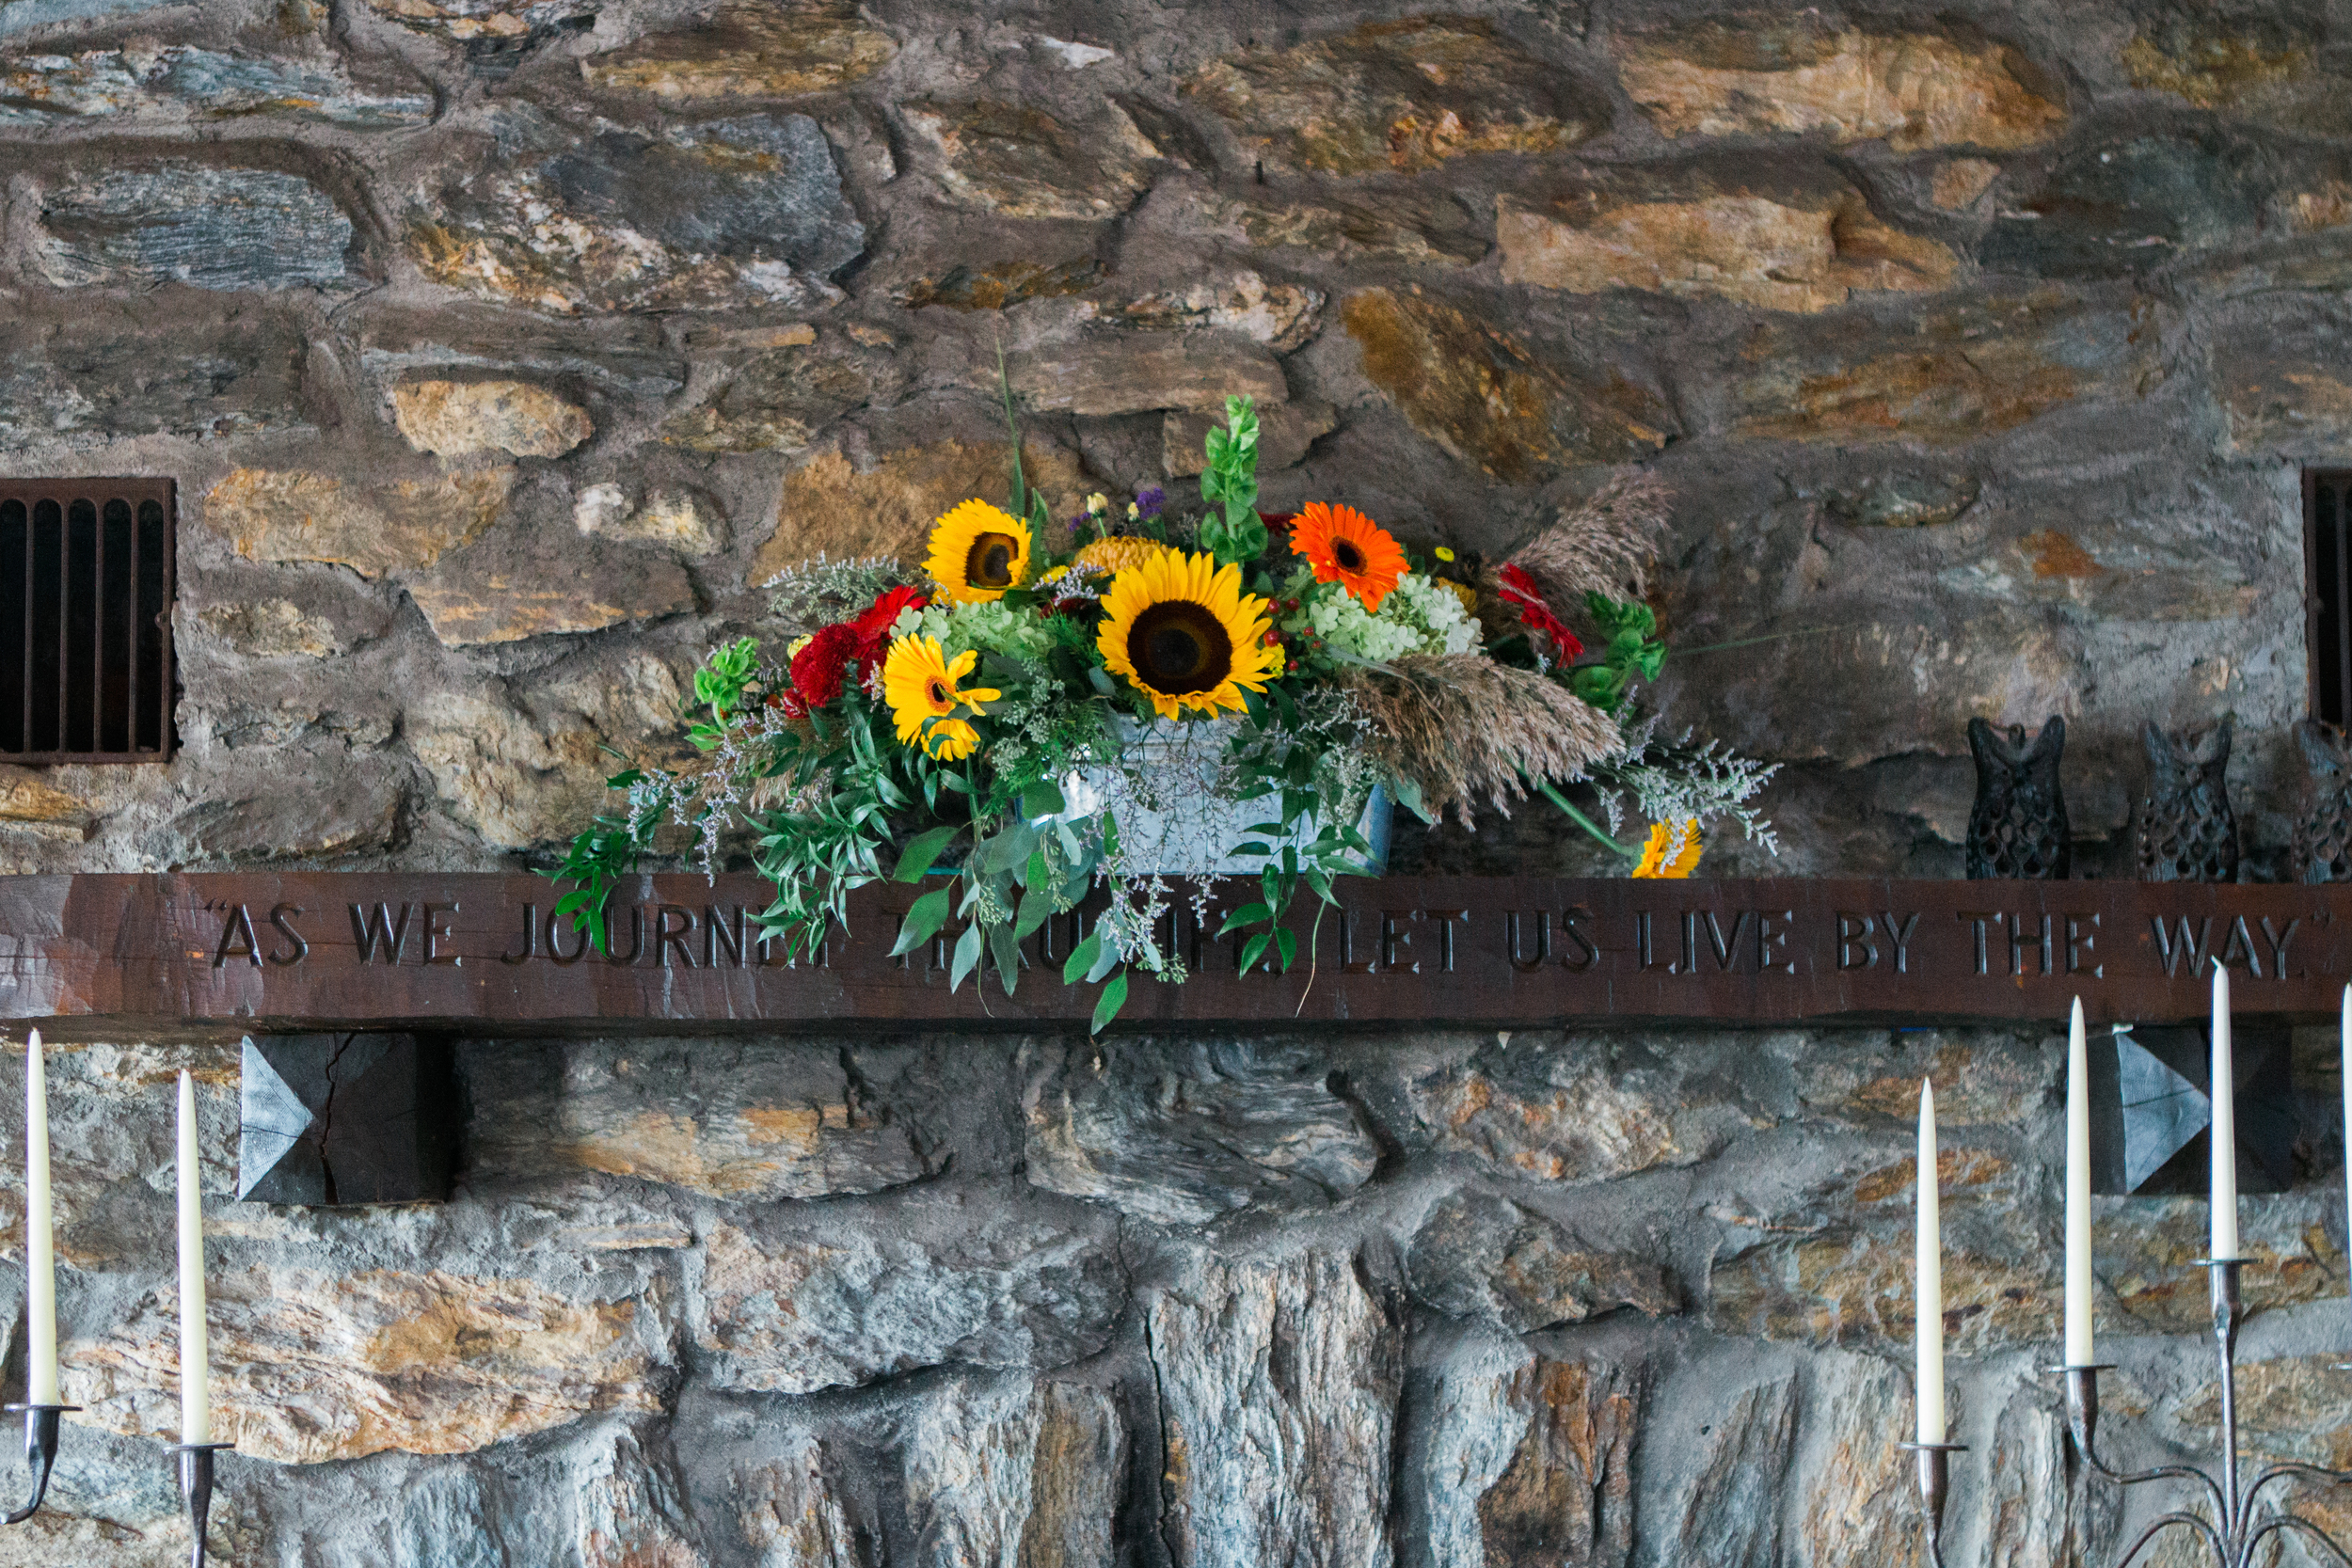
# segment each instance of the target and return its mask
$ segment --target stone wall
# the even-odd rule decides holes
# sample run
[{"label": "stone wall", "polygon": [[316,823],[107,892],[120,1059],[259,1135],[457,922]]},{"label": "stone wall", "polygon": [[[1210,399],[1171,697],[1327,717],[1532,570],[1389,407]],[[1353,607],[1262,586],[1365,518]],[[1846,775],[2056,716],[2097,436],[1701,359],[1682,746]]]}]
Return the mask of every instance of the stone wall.
[{"label": "stone wall", "polygon": [[[1680,645],[1662,695],[1677,719],[1780,762],[1781,861],[1718,844],[1708,871],[1955,875],[1970,788],[1963,723],[2069,716],[2078,868],[2120,868],[2143,720],[2241,719],[2235,782],[2256,849],[2280,845],[2304,668],[2296,465],[2341,459],[2351,435],[2352,133],[2341,8],[2037,0],[1737,12],[1666,0],[1407,6],[723,5],[671,0],[0,0],[0,473],[165,473],[180,482],[181,753],[169,767],[0,768],[0,870],[537,865],[599,801],[608,755],[660,750],[693,661],[760,622],[768,577],[806,553],[905,550],[946,504],[1004,488],[998,354],[1023,409],[1030,470],[1066,514],[1084,492],[1164,484],[1184,504],[1206,413],[1233,389],[1265,405],[1268,504],[1350,500],[1414,541],[1502,549],[1624,464],[1651,464],[1679,497],[1655,602]],[[56,1063],[70,1396],[81,1402],[51,1516],[0,1535],[0,1562],[166,1563],[182,1551],[160,1446],[174,1387],[167,1083],[183,1063],[203,1072],[222,1410],[239,1442],[216,1517],[227,1560],[285,1568],[1116,1563],[1825,1568],[1915,1561],[1906,1477],[1910,1096],[1930,1069],[1945,1095],[1961,1561],[2059,1568],[2118,1544],[2118,1511],[2069,1474],[2045,1361],[2056,1277],[2055,1041],[2003,1034],[1857,1033],[468,1044],[466,1173],[447,1207],[321,1212],[233,1204],[233,1053],[152,1044],[72,1048]],[[2333,1115],[2313,1110],[2297,1190],[2252,1199],[2249,1404],[2265,1451],[2352,1462],[2332,1357],[2344,1311]],[[2103,1203],[2102,1312],[2133,1434],[2192,1443],[2208,1431],[2193,1201]],[[1537,814],[1399,838],[1401,869],[1589,864]]]},{"label": "stone wall", "polygon": [[[1352,500],[1413,540],[1504,548],[1620,464],[1653,464],[1679,496],[1658,605],[1686,654],[1662,693],[1677,719],[1789,766],[1777,790],[1789,870],[1953,874],[1970,787],[1964,721],[2070,717],[2078,866],[2116,868],[2146,720],[2241,719],[2237,784],[2258,848],[2279,845],[2304,689],[2296,464],[2341,458],[2352,420],[2342,346],[2352,231],[2338,18],[2317,0],[2236,8],[2115,1],[1740,14],[1650,0],[1414,10],[1252,5],[993,7],[638,0],[0,0],[0,471],[169,473],[181,482],[182,759],[170,768],[56,769],[0,792],[0,866],[537,863],[598,802],[608,754],[656,750],[698,653],[759,623],[766,578],[806,553],[903,548],[953,499],[1004,489],[998,352],[1025,410],[1033,469],[1057,501],[1162,483],[1185,501],[1206,410],[1235,389],[1266,404],[1267,501]],[[1542,821],[1406,846],[1433,865],[1579,862]],[[1719,844],[1714,868],[1757,870],[1758,850]]]},{"label": "stone wall", "polygon": [[[225,1465],[216,1544],[239,1567],[882,1568],[886,1565],[1475,1565],[1479,1568],[1885,1568],[1916,1562],[1908,1467],[1913,1103],[1921,1075],[1940,1085],[1956,1440],[1955,1563],[2106,1564],[2121,1542],[2112,1494],[2070,1475],[2049,1360],[2058,1331],[2060,1039],[2004,1033],[1917,1031],[1217,1039],[948,1037],[874,1041],[473,1042],[460,1052],[470,1114],[467,1172],[449,1205],[318,1212],[232,1203],[236,1053],[210,1047],[63,1047],[52,1055],[67,1398],[88,1408],[70,1428],[52,1516],[0,1535],[0,1563],[169,1564],[183,1548],[161,1445],[177,1428],[169,1099],[176,1068],[201,1073],[217,1418],[239,1449]],[[2250,1444],[2265,1454],[2352,1463],[2352,1415],[2328,1362],[2345,1342],[2342,1189],[2328,1179],[2247,1202]],[[2215,1411],[2202,1363],[2200,1200],[2100,1200],[2099,1312],[2114,1451],[2137,1458],[2210,1436]],[[2305,1069],[2313,1105],[2328,1104],[2324,1037]],[[2315,1117],[2306,1150],[2338,1135]]]}]

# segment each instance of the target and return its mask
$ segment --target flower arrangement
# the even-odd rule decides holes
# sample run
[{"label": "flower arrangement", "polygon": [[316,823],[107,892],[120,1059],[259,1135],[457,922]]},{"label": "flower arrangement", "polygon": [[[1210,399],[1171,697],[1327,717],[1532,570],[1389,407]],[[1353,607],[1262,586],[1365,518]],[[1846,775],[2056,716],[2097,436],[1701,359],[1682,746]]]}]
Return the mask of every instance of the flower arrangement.
[{"label": "flower arrangement", "polygon": [[[1218,932],[1242,937],[1242,968],[1295,964],[1299,936],[1282,918],[1301,892],[1333,904],[1333,878],[1364,867],[1366,806],[1377,789],[1431,822],[1540,794],[1645,876],[1690,876],[1706,822],[1720,817],[1771,847],[1771,830],[1749,803],[1772,771],[1713,746],[1662,741],[1634,698],[1666,656],[1651,611],[1634,596],[1665,514],[1663,488],[1646,476],[1619,482],[1491,567],[1443,546],[1419,557],[1361,511],[1319,501],[1279,516],[1257,511],[1256,412],[1237,397],[1208,438],[1200,516],[1174,518],[1154,488],[1115,512],[1098,493],[1062,536],[1013,456],[1009,508],[968,499],[938,518],[919,568],[889,560],[815,561],[779,578],[771,610],[795,636],[777,653],[753,637],[715,650],[695,675],[688,767],[629,769],[611,781],[628,805],[581,832],[553,876],[576,884],[557,907],[592,934],[613,884],[643,863],[665,821],[694,829],[708,870],[731,824],[749,825],[754,864],[777,890],[759,924],[792,955],[813,955],[859,885],[937,879],[906,914],[895,951],[909,952],[958,922],[950,985],[993,971],[1009,994],[1018,982],[1023,941],[1101,886],[1109,903],[1063,964],[1064,982],[1099,985],[1097,1029],[1122,1007],[1134,972],[1181,982],[1184,965],[1155,933],[1178,895],[1207,919],[1212,866],[1240,867],[1256,884]],[[1617,841],[1628,810],[1654,825],[1641,846]]]}]

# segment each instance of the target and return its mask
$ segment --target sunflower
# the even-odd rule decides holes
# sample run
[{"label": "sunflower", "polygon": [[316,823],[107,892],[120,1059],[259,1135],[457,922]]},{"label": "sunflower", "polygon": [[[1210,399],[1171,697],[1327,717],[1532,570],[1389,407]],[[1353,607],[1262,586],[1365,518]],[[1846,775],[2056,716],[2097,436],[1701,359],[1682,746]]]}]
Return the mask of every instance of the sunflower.
[{"label": "sunflower", "polygon": [[1406,555],[1393,537],[1364,515],[1349,507],[1309,502],[1291,526],[1293,549],[1308,561],[1316,580],[1339,583],[1360,601],[1367,611],[1374,613],[1407,569]]},{"label": "sunflower", "polygon": [[959,504],[935,522],[926,569],[950,601],[961,603],[981,603],[998,600],[1006,591],[1021,584],[1027,572],[1032,544],[1031,532],[1024,523],[998,508],[975,499]]},{"label": "sunflower", "polygon": [[1703,847],[1697,820],[1694,816],[1679,824],[1654,822],[1638,863],[1630,875],[1638,879],[1688,879],[1698,863]]},{"label": "sunflower", "polygon": [[1240,592],[1241,575],[1237,563],[1218,568],[1212,554],[1185,555],[1171,548],[1119,572],[1105,595],[1098,645],[1108,670],[1132,681],[1164,719],[1180,719],[1187,708],[1202,714],[1245,706],[1240,688],[1263,690],[1277,666],[1278,650],[1265,644],[1267,601]]},{"label": "sunflower", "polygon": [[972,672],[979,655],[969,649],[947,662],[936,639],[914,635],[893,641],[883,666],[883,693],[892,709],[898,741],[909,746],[920,742],[930,755],[948,761],[960,760],[977,746],[977,733],[966,720],[950,717],[960,708],[997,700],[1001,693],[993,689],[960,689],[957,683]]}]

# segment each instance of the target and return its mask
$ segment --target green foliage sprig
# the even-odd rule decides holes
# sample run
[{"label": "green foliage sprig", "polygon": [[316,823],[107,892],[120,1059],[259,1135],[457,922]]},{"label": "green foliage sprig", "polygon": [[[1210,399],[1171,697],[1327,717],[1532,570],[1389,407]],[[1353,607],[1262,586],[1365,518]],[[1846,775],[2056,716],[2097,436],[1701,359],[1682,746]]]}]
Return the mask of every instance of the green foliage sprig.
[{"label": "green foliage sprig", "polygon": [[1256,510],[1259,422],[1252,397],[1238,394],[1226,399],[1226,428],[1209,430],[1205,444],[1206,464],[1200,478],[1202,499],[1222,509],[1202,520],[1200,532],[1201,545],[1214,555],[1219,565],[1254,562],[1264,552],[1270,538]]}]

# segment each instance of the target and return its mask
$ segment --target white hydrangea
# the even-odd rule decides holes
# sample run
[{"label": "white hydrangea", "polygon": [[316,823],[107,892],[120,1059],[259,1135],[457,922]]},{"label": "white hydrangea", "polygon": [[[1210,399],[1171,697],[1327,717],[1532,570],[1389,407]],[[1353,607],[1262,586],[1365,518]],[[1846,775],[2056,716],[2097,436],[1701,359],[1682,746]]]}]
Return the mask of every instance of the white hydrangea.
[{"label": "white hydrangea", "polygon": [[944,655],[950,659],[961,652],[974,649],[1018,658],[1041,660],[1052,647],[1051,638],[1033,616],[1009,608],[995,600],[983,603],[949,605],[935,603],[919,610],[905,610],[893,625],[893,637],[926,636],[938,640]]},{"label": "white hydrangea", "polygon": [[1383,600],[1377,614],[1368,613],[1351,594],[1332,593],[1310,604],[1302,615],[1285,618],[1286,630],[1308,625],[1337,654],[1373,663],[1382,663],[1408,654],[1456,654],[1470,651],[1476,641],[1479,627],[1452,592],[1424,575],[1407,573]]}]

